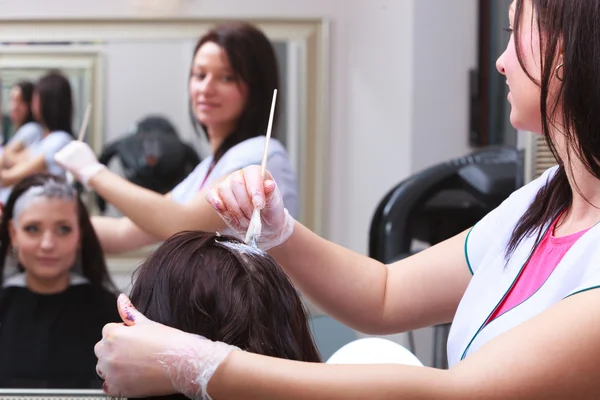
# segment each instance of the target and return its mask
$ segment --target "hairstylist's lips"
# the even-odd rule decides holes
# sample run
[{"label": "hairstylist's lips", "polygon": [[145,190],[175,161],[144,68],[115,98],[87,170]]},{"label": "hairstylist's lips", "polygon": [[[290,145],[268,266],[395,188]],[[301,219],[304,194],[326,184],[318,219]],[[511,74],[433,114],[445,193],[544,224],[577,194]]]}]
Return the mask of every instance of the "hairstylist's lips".
[{"label": "hairstylist's lips", "polygon": [[60,260],[59,258],[55,257],[38,257],[37,259],[40,264],[44,265],[48,265],[50,266],[55,264],[59,262]]},{"label": "hairstylist's lips", "polygon": [[198,102],[197,103],[197,107],[202,110],[205,111],[215,109],[221,106],[217,103],[204,101],[200,101]]}]

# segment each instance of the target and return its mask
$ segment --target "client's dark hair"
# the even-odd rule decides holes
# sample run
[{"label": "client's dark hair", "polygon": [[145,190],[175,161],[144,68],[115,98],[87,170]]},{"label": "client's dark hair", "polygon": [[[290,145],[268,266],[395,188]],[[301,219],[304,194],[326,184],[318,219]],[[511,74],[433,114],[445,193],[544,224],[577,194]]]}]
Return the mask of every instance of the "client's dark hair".
[{"label": "client's dark hair", "polygon": [[[169,238],[136,270],[130,298],[138,310],[154,321],[188,332],[201,335],[211,340],[225,342],[251,352],[286,359],[311,362],[321,362],[308,325],[305,309],[297,292],[285,274],[270,255],[246,246],[239,240],[233,237],[203,232],[181,232]],[[181,395],[160,397],[161,399],[186,399]]]}]

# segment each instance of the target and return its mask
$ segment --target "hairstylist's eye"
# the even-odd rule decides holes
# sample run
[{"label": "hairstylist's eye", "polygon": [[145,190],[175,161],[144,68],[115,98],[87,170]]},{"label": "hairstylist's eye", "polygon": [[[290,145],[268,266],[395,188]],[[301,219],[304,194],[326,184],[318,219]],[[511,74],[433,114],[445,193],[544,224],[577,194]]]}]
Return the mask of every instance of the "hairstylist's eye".
[{"label": "hairstylist's eye", "polygon": [[66,235],[70,234],[73,230],[71,226],[65,225],[63,225],[58,228],[58,233],[62,235]]},{"label": "hairstylist's eye", "polygon": [[503,28],[504,31],[507,32],[511,34],[513,33],[513,29],[509,27],[510,28]]},{"label": "hairstylist's eye", "polygon": [[23,230],[28,233],[32,234],[40,232],[39,231],[39,229],[37,225],[27,225],[23,227]]},{"label": "hairstylist's eye", "polygon": [[225,82],[236,82],[237,79],[236,78],[234,75],[225,75],[221,77],[221,80]]}]

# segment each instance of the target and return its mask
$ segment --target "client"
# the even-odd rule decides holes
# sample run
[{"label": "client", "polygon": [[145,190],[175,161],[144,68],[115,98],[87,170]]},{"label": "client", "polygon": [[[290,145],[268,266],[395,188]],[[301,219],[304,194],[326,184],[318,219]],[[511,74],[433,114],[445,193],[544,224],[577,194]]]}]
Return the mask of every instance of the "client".
[{"label": "client", "polygon": [[[138,310],[151,320],[191,333],[200,335],[214,341],[222,341],[254,353],[293,360],[312,362],[320,362],[321,358],[315,345],[307,321],[306,313],[299,295],[285,274],[271,256],[232,237],[209,233],[188,231],[176,234],[164,242],[136,271],[130,298]],[[182,395],[169,395],[152,399],[187,399]]]}]

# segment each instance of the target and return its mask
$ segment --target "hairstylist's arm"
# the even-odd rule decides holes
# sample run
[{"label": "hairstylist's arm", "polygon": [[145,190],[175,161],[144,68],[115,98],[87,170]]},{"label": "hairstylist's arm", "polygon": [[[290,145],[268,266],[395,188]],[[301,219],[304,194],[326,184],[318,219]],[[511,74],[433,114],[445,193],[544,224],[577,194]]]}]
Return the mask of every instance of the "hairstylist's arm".
[{"label": "hairstylist's arm", "polygon": [[208,384],[208,393],[214,398],[264,400],[284,398],[289,400],[304,399],[398,399],[494,400],[515,399],[539,400],[556,399],[597,399],[600,385],[597,375],[600,356],[600,307],[600,289],[580,293],[563,300],[534,318],[494,339],[449,370],[399,365],[319,365],[276,359],[240,352],[232,352],[217,370]]},{"label": "hairstylist's arm", "polygon": [[17,183],[26,177],[36,173],[41,172],[46,170],[46,162],[43,155],[39,155],[22,161],[8,169],[4,169],[0,171],[0,183],[5,187],[11,186]]},{"label": "hairstylist's arm", "polygon": [[9,141],[3,150],[1,158],[0,165],[4,168],[9,168],[13,166],[19,162],[25,159],[28,155],[26,149],[21,141],[13,140],[15,141]]},{"label": "hairstylist's arm", "polygon": [[279,192],[270,174],[264,184],[258,167],[249,167],[237,172],[209,191],[208,200],[232,229],[240,235],[245,234],[253,208],[252,196],[262,211],[263,226],[259,246],[270,251],[300,290],[329,314],[348,325],[363,332],[376,334],[393,333],[451,321],[461,298],[471,278],[464,253],[465,232],[416,255],[387,266],[379,262],[351,251],[321,238],[291,218],[285,209]]},{"label": "hairstylist's arm", "polygon": [[105,253],[114,254],[128,252],[153,244],[160,242],[160,238],[156,237],[145,231],[135,224],[128,217],[115,218],[109,217],[95,216],[91,218],[94,229],[101,243],[103,249]]},{"label": "hairstylist's arm", "polygon": [[214,342],[161,325],[147,319],[130,305],[121,308],[121,315],[129,326],[109,323],[103,331],[103,340],[96,345],[99,375],[105,377],[107,394],[138,397],[179,392],[192,398],[207,399],[206,394],[217,399],[273,400],[278,399],[400,399],[494,400],[515,399],[541,400],[552,399],[596,399],[600,390],[600,382],[597,378],[597,361],[600,357],[600,308],[600,289],[579,293],[561,301],[536,317],[499,336],[449,370],[400,365],[329,365],[272,358],[240,351],[223,343]]},{"label": "hairstylist's arm", "polygon": [[59,164],[73,173],[81,182],[90,187],[142,229],[163,241],[177,232],[188,230],[218,231],[226,226],[206,201],[204,193],[199,192],[193,200],[186,204],[180,204],[172,200],[169,195],[162,195],[134,184],[113,173],[99,163],[91,148],[85,142],[73,141],[58,153],[55,158]]}]

